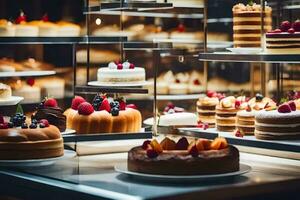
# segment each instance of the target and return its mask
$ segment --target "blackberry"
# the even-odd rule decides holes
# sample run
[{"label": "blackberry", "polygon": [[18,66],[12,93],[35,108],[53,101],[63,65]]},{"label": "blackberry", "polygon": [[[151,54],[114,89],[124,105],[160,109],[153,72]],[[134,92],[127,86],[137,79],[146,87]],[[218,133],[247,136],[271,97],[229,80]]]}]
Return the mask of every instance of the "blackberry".
[{"label": "blackberry", "polygon": [[120,105],[118,101],[112,101],[110,104],[111,108],[114,108],[115,107],[119,109]]},{"label": "blackberry", "polygon": [[25,123],[24,122],[21,126],[22,129],[27,129],[28,127],[29,126]]},{"label": "blackberry", "polygon": [[31,129],[36,129],[37,128],[37,124],[31,123],[29,127]]},{"label": "blackberry", "polygon": [[39,122],[35,119],[32,119],[31,123],[32,121],[32,124],[37,124]]},{"label": "blackberry", "polygon": [[112,117],[113,116],[118,116],[119,114],[119,109],[117,107],[113,107],[111,110]]}]

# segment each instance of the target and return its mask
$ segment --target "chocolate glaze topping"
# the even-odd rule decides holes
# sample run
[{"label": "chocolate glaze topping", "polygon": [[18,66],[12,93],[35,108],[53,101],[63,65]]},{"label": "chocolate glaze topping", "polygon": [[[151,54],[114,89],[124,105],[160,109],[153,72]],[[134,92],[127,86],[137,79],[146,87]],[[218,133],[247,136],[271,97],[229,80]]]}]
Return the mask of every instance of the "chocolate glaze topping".
[{"label": "chocolate glaze topping", "polygon": [[61,108],[57,107],[45,107],[43,108],[38,108],[37,112],[35,113],[33,117],[38,120],[45,119],[47,119],[49,123],[57,127],[61,132],[65,131],[66,127],[66,117],[67,116],[63,115],[63,111]]}]

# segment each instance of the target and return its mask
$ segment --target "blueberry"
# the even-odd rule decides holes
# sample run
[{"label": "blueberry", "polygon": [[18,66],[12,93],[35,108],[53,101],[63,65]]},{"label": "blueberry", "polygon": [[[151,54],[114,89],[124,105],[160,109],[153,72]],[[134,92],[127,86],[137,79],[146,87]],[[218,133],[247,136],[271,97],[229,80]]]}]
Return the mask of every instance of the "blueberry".
[{"label": "blueberry", "polygon": [[44,103],[40,103],[37,108],[40,109],[44,108]]},{"label": "blueberry", "polygon": [[29,127],[31,129],[36,129],[37,128],[37,124],[31,123]]},{"label": "blueberry", "polygon": [[256,101],[262,101],[262,100],[264,97],[262,94],[258,93],[256,95]]},{"label": "blueberry", "polygon": [[113,116],[118,116],[119,114],[119,109],[117,107],[113,107],[111,110],[112,117]]},{"label": "blueberry", "polygon": [[45,128],[46,127],[44,123],[40,123],[39,126],[41,128]]},{"label": "blueberry", "polygon": [[15,125],[11,122],[8,122],[8,126],[9,128],[13,128],[14,126]]},{"label": "blueberry", "polygon": [[25,123],[24,122],[21,126],[22,129],[27,129],[28,127],[29,126]]},{"label": "blueberry", "polygon": [[32,122],[32,124],[37,124],[39,122],[35,119],[33,119]]}]

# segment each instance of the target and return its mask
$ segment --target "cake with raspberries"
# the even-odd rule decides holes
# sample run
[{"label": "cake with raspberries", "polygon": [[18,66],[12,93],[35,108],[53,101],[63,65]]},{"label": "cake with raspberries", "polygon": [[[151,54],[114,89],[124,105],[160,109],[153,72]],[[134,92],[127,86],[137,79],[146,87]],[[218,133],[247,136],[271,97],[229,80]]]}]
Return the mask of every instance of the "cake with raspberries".
[{"label": "cake with raspberries", "polygon": [[267,140],[296,139],[300,139],[300,111],[296,109],[296,105],[294,101],[290,101],[279,106],[277,110],[265,111],[267,110],[260,111],[256,113],[255,120],[255,134],[256,138],[261,139]]},{"label": "cake with raspberries", "polygon": [[104,95],[97,95],[94,99],[92,104],[88,103],[83,97],[77,96],[72,100],[72,106],[67,110],[63,113],[67,116],[67,127],[75,130],[77,134],[110,133],[129,133],[140,132],[142,120],[141,113],[137,110],[135,105],[131,104],[127,106],[123,99],[110,100]]},{"label": "cake with raspberries", "polygon": [[146,140],[142,145],[132,148],[128,153],[128,161],[127,165],[129,171],[141,173],[160,175],[205,175],[227,173],[234,172],[239,170],[239,152],[237,148],[228,144],[225,138],[217,138],[212,141],[205,139],[198,139],[190,142],[184,137],[181,138],[176,142],[166,137],[166,138],[159,143],[156,139],[151,140]]},{"label": "cake with raspberries", "polygon": [[62,138],[59,129],[55,126],[49,124],[48,120],[42,119],[38,121],[35,119],[27,120],[25,115],[21,113],[17,113],[10,117],[9,121],[5,121],[5,119],[1,114],[0,119],[0,160],[14,160],[37,159],[50,158],[62,156],[64,153],[63,139]]},{"label": "cake with raspberries", "polygon": [[102,83],[113,84],[124,84],[128,83],[133,84],[144,83],[145,81],[145,69],[140,67],[135,67],[135,65],[127,61],[123,63],[117,62],[110,62],[107,67],[100,68],[98,69],[97,78],[98,82]]},{"label": "cake with raspberries", "polygon": [[298,20],[293,23],[291,23],[288,21],[283,21],[279,29],[276,29],[267,33],[266,34],[266,50],[265,48],[266,53],[277,54],[299,54],[300,50],[300,20]]}]

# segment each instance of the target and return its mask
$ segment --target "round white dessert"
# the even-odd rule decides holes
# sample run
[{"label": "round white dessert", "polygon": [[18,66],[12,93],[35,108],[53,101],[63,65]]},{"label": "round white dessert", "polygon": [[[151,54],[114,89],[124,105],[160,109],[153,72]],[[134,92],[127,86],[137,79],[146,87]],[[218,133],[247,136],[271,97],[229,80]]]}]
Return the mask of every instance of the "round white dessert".
[{"label": "round white dessert", "polygon": [[133,69],[111,69],[107,67],[103,67],[105,68],[100,68],[99,67],[97,76],[98,82],[100,82],[113,84],[128,83],[140,83],[145,82],[145,70],[144,68],[136,67]]},{"label": "round white dessert", "polygon": [[196,114],[192,113],[182,112],[178,113],[175,113],[163,115],[159,118],[159,125],[164,126],[196,126],[197,124],[197,118]]}]

